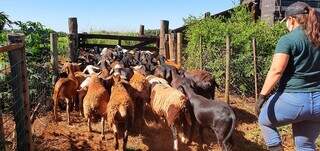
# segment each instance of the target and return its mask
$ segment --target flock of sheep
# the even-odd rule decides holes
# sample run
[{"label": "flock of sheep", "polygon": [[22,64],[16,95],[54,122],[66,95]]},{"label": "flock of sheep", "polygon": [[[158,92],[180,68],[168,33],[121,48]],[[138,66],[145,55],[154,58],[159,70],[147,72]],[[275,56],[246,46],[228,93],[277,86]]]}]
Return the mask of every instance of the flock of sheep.
[{"label": "flock of sheep", "polygon": [[101,135],[104,138],[105,121],[107,121],[107,126],[112,129],[114,136],[114,146],[115,150],[119,150],[119,144],[118,140],[121,136],[123,140],[123,150],[125,150],[128,138],[128,131],[136,131],[140,132],[145,123],[145,110],[150,108],[152,116],[157,123],[159,119],[164,119],[172,132],[173,138],[174,150],[178,150],[178,131],[188,135],[189,140],[184,136],[180,139],[185,143],[191,140],[195,126],[199,127],[201,142],[203,142],[202,132],[203,128],[208,128],[212,130],[216,136],[219,144],[223,150],[232,150],[232,136],[235,126],[235,115],[231,107],[222,101],[214,100],[214,95],[216,84],[211,74],[202,70],[185,71],[178,65],[171,61],[166,60],[163,56],[147,51],[128,50],[117,47],[113,49],[104,48],[99,55],[99,62],[96,66],[90,65],[82,66],[81,64],[68,62],[63,65],[62,70],[65,74],[61,74],[54,87],[53,99],[54,105],[53,109],[56,122],[57,120],[57,107],[60,101],[65,101],[66,105],[67,117],[68,122],[70,125],[70,107],[79,105],[80,111],[80,116],[84,116],[88,124],[88,129],[91,133],[91,123],[93,117],[100,117],[102,126]]}]

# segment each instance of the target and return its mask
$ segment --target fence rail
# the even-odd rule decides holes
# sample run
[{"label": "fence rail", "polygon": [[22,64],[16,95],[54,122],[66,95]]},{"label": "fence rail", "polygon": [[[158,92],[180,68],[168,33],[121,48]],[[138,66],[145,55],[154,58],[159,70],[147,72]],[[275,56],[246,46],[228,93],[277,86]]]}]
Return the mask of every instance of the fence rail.
[{"label": "fence rail", "polygon": [[[112,48],[116,45],[102,44],[80,44],[79,47],[92,48],[97,47],[101,47],[101,48],[105,47],[110,48]],[[144,50],[156,51],[159,49],[155,47],[139,47]],[[121,46],[122,48],[127,49],[134,49],[138,47],[133,46]]]},{"label": "fence rail", "polygon": [[129,36],[117,35],[113,35],[97,34],[85,34],[82,33],[78,34],[80,40],[81,38],[88,39],[105,39],[122,40],[139,41],[153,41],[155,42],[160,39],[156,36]]},{"label": "fence rail", "polygon": [[[113,35],[107,34],[96,34],[78,33],[78,27],[77,18],[73,17],[68,18],[69,34],[69,57],[72,62],[76,62],[78,55],[77,51],[82,50],[87,50],[78,48],[97,48],[95,47],[102,48],[106,47],[109,48],[113,48],[117,45],[113,44],[103,43],[104,44],[99,43],[95,43],[87,40],[93,39],[106,40],[114,40],[114,41],[118,40],[118,44],[123,48],[128,49],[134,49],[154,51],[159,51],[159,54],[164,56],[168,59],[172,60],[181,65],[181,60],[182,55],[181,55],[183,47],[183,38],[181,33],[173,32],[169,33],[169,21],[165,20],[160,20],[160,32],[158,36],[145,36],[144,31],[144,25],[140,25],[139,32],[138,36]],[[134,45],[122,45],[122,41],[134,41]],[[150,44],[155,44],[155,46],[150,46]]]},{"label": "fence rail", "polygon": [[12,44],[8,44],[10,45],[0,47],[0,53],[11,51],[18,49],[20,49],[24,47],[24,44],[22,43],[14,43]]}]

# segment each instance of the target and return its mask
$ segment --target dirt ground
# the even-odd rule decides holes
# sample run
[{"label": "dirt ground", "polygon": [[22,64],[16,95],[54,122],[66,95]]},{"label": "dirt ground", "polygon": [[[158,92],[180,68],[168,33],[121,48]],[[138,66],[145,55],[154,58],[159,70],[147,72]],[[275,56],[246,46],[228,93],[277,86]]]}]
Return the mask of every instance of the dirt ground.
[{"label": "dirt ground", "polygon": [[[89,134],[85,120],[79,116],[79,113],[73,112],[71,116],[72,125],[68,126],[66,120],[66,115],[64,111],[58,113],[61,119],[58,123],[53,122],[53,114],[50,112],[37,118],[32,126],[35,149],[41,151],[58,151],[63,150],[77,151],[75,150],[85,151],[89,150],[100,151],[104,150],[111,151],[113,150],[113,136],[111,131],[107,131],[105,139],[101,140],[100,134],[101,128],[100,122],[93,124],[93,129],[95,131]],[[234,147],[234,151],[262,151],[266,150],[260,132],[260,130],[257,124],[257,120],[253,113],[253,99],[242,99],[233,95],[231,98],[231,104],[237,116],[237,125],[233,137],[235,145]],[[173,147],[173,140],[169,128],[164,125],[160,127],[152,126],[145,126],[142,130],[142,134],[140,135],[130,133],[127,148],[127,150],[132,150],[143,151],[147,150],[158,151],[171,151]],[[284,143],[285,151],[294,151],[291,130],[290,126],[280,127],[280,131]],[[196,134],[192,143],[188,145],[179,142],[179,148],[183,151],[191,151],[202,150],[201,146],[198,143],[198,137]],[[203,150],[220,150],[216,143],[215,136],[209,131],[205,131],[205,139],[208,147]],[[12,129],[13,121],[9,121],[4,127],[7,136]],[[217,97],[222,99],[223,95],[218,93]],[[5,115],[4,120],[8,119],[9,117]],[[7,142],[10,144],[10,138]]]}]

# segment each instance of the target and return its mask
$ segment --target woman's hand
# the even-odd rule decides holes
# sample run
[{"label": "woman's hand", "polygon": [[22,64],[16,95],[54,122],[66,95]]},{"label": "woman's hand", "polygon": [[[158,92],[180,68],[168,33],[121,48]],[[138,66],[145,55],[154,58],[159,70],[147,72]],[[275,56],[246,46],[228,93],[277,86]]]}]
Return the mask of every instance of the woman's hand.
[{"label": "woman's hand", "polygon": [[261,108],[265,102],[267,100],[265,95],[259,94],[259,96],[257,102],[255,104],[255,113],[257,117],[259,116]]},{"label": "woman's hand", "polygon": [[263,86],[259,96],[258,100],[255,104],[255,111],[257,116],[259,116],[260,110],[266,100],[266,96],[270,93],[276,84],[280,79],[281,78],[283,73],[285,70],[289,60],[289,55],[285,53],[277,53],[275,54],[274,54],[271,66],[266,78]]}]

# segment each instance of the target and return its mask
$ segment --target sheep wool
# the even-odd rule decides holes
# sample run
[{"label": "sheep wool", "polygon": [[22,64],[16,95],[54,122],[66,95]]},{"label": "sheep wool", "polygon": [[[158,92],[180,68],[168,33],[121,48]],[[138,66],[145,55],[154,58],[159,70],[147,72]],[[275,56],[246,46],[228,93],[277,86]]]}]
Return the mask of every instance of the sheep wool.
[{"label": "sheep wool", "polygon": [[169,86],[170,85],[162,84],[157,84],[152,88],[151,93],[151,101],[150,103],[152,108],[157,114],[161,116],[165,116],[169,126],[171,126],[175,121],[178,117],[180,112],[185,106],[187,99],[184,94],[176,89]]},{"label": "sheep wool", "polygon": [[153,75],[150,75],[145,78],[148,80],[149,84],[156,83],[166,84],[169,85],[167,81],[165,79],[161,78],[158,77]]},{"label": "sheep wool", "polygon": [[[115,120],[117,112],[119,112],[122,118],[129,116],[131,116],[127,114],[131,114],[132,117],[133,115],[134,111],[132,99],[124,85],[126,83],[123,83],[119,81],[120,82],[117,82],[112,86],[110,100],[107,106],[107,122],[110,127],[115,123]],[[127,113],[128,111],[132,113]]]},{"label": "sheep wool", "polygon": [[134,73],[132,77],[129,82],[132,87],[138,91],[141,92],[145,91],[148,87],[148,80],[147,82],[146,77],[137,71],[134,71]]},{"label": "sheep wool", "polygon": [[84,113],[86,119],[87,119],[90,113],[88,112],[93,112],[91,111],[96,110],[100,115],[105,116],[107,105],[108,102],[110,97],[107,90],[104,87],[102,83],[98,77],[96,76],[91,76],[89,81],[88,90],[86,96],[85,96],[83,101]]}]

